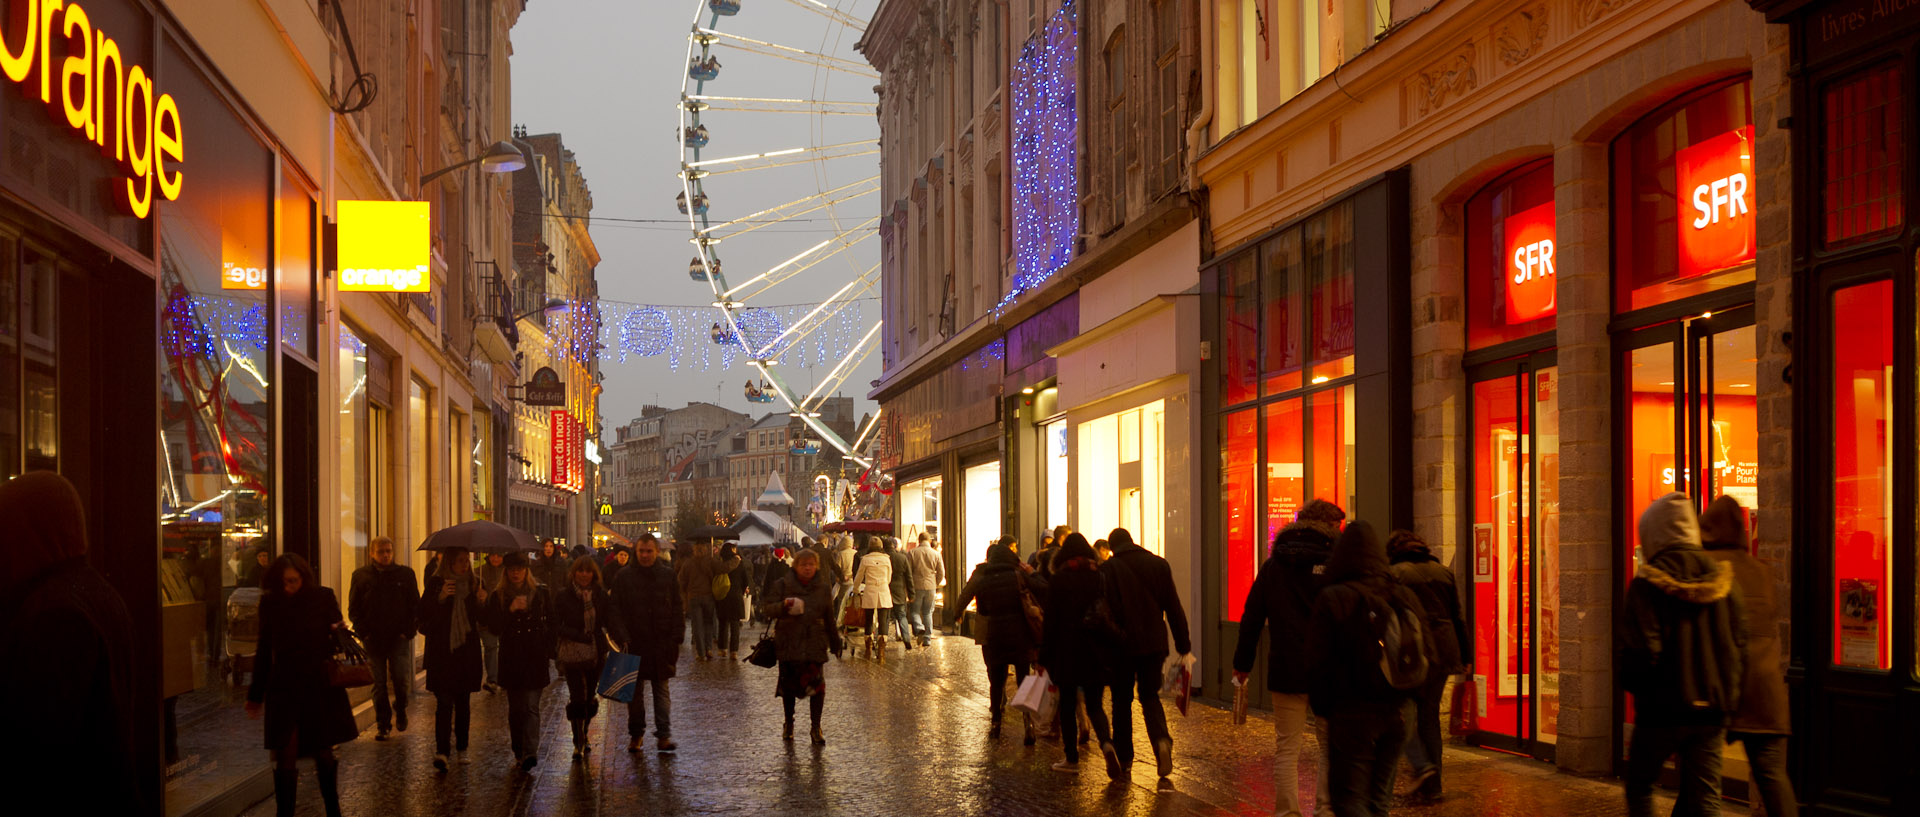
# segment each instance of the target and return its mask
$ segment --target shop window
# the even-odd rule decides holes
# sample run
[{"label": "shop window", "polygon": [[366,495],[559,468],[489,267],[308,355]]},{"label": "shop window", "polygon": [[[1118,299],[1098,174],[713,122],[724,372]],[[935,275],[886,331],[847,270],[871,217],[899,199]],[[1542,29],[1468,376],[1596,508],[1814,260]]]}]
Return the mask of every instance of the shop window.
[{"label": "shop window", "polygon": [[1255,257],[1249,252],[1225,263],[1221,272],[1220,331],[1223,346],[1219,367],[1221,375],[1221,399],[1224,405],[1234,405],[1257,397],[1256,373],[1260,370],[1259,325],[1261,307]]},{"label": "shop window", "polygon": [[1835,665],[1884,670],[1891,667],[1890,634],[1892,595],[1892,478],[1893,468],[1892,423],[1894,331],[1894,288],[1891,279],[1843,288],[1832,295],[1832,403],[1834,595],[1833,661]]},{"label": "shop window", "polygon": [[1046,459],[1046,505],[1044,518],[1049,529],[1068,522],[1067,502],[1069,466],[1067,425],[1064,419],[1043,426],[1041,430],[1045,439]]},{"label": "shop window", "polygon": [[[421,544],[435,527],[429,509],[429,488],[432,467],[430,461],[430,433],[432,414],[429,402],[430,391],[427,386],[416,379],[409,378],[407,401],[407,459],[404,471],[407,475],[407,516],[412,541]],[[545,451],[544,446],[527,450]]]},{"label": "shop window", "polygon": [[1302,336],[1304,325],[1301,294],[1305,269],[1301,255],[1301,236],[1299,230],[1289,230],[1265,242],[1261,250],[1264,262],[1260,279],[1262,343],[1262,367],[1266,393],[1275,394],[1300,388],[1303,384]]},{"label": "shop window", "polygon": [[927,533],[935,540],[950,544],[955,540],[943,537],[941,522],[941,496],[942,482],[938,477],[903,483],[897,490],[899,513],[897,525],[903,539],[917,540],[918,533]]},{"label": "shop window", "polygon": [[1239,622],[1245,597],[1252,586],[1262,557],[1254,506],[1259,460],[1258,417],[1256,411],[1246,410],[1222,417],[1219,429],[1219,448],[1221,460],[1221,523],[1224,533],[1223,554],[1226,576],[1226,592],[1222,599],[1224,620]]},{"label": "shop window", "polygon": [[1614,308],[1623,313],[1753,281],[1757,218],[1749,83],[1743,79],[1689,94],[1643,118],[1613,143],[1612,154],[1615,260]]},{"label": "shop window", "polygon": [[1164,553],[1164,401],[1156,401],[1147,405],[1077,424],[1079,443],[1079,503],[1075,515],[1078,525],[1097,539],[1115,527],[1126,528],[1138,544],[1155,553]]},{"label": "shop window", "polygon": [[1857,73],[1827,87],[1822,95],[1825,164],[1821,167],[1825,241],[1828,247],[1842,246],[1894,233],[1904,223],[1902,165],[1904,152],[1903,129],[1902,79],[1900,63],[1893,62]]},{"label": "shop window", "polygon": [[472,416],[470,459],[473,514],[475,518],[493,518],[492,483],[493,470],[491,453],[493,440],[491,417],[487,414],[477,411]]},{"label": "shop window", "polygon": [[1312,429],[1311,446],[1313,457],[1313,475],[1311,490],[1314,498],[1330,501],[1343,508],[1353,508],[1355,504],[1353,494],[1354,388],[1349,386],[1313,393],[1310,400]]},{"label": "shop window", "polygon": [[10,479],[21,473],[20,393],[19,370],[21,357],[20,330],[17,307],[19,271],[19,241],[11,236],[0,236],[0,479]]},{"label": "shop window", "polygon": [[278,206],[279,244],[278,251],[279,263],[276,275],[279,305],[280,340],[285,347],[309,358],[315,357],[315,315],[314,302],[317,249],[315,225],[317,210],[313,197],[304,183],[283,166],[281,176]]},{"label": "shop window", "polygon": [[1354,248],[1352,204],[1344,202],[1305,222],[1302,229],[1302,258],[1308,277],[1313,383],[1354,374],[1355,315],[1354,310]]},{"label": "shop window", "polygon": [[[352,591],[345,580],[368,561],[366,546],[374,534],[369,516],[370,459],[376,453],[370,439],[370,411],[367,391],[368,345],[349,327],[342,323],[336,344],[338,395],[339,450],[337,488],[338,527],[341,585],[348,593]],[[407,552],[406,543],[398,543],[401,553]]]},{"label": "shop window", "polygon": [[1270,543],[1279,531],[1294,520],[1294,516],[1306,500],[1305,432],[1302,405],[1298,398],[1267,405],[1264,410],[1266,449],[1264,474],[1266,490],[1266,524],[1262,541]]},{"label": "shop window", "polygon": [[966,468],[964,474],[965,482],[962,495],[965,547],[966,565],[984,563],[989,547],[1002,535],[1001,476],[1001,463],[997,460]]},{"label": "shop window", "polygon": [[1502,176],[1475,195],[1466,203],[1466,290],[1468,321],[1468,348],[1477,349],[1553,331],[1557,304],[1557,278],[1553,167],[1550,161],[1533,163]]}]

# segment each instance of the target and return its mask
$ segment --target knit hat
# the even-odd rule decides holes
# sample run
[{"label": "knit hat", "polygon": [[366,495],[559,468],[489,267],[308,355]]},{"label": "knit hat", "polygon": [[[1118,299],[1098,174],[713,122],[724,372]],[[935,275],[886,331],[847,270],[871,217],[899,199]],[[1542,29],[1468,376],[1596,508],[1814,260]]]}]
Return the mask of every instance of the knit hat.
[{"label": "knit hat", "polygon": [[502,569],[511,568],[526,568],[530,567],[529,559],[525,553],[517,552],[505,554],[502,565]]}]

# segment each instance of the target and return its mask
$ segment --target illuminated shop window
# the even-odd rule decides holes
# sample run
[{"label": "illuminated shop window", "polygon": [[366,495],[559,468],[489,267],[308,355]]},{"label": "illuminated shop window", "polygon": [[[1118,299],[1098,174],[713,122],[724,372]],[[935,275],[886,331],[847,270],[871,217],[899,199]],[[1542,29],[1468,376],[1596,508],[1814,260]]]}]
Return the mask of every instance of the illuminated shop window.
[{"label": "illuminated shop window", "polygon": [[1139,545],[1157,554],[1164,552],[1164,400],[1078,424],[1079,456],[1078,506],[1075,518],[1092,539],[1102,538],[1115,527],[1126,528]]},{"label": "illuminated shop window", "polygon": [[1833,663],[1844,666],[1886,670],[1891,666],[1890,642],[1892,573],[1892,425],[1894,330],[1894,282],[1884,280],[1840,289],[1832,295],[1832,405],[1834,589]]},{"label": "illuminated shop window", "polygon": [[1821,168],[1825,243],[1831,248],[1894,233],[1904,222],[1902,182],[1903,131],[1902,76],[1898,61],[1856,73],[1826,88],[1822,95],[1825,165]]},{"label": "illuminated shop window", "polygon": [[1753,281],[1758,197],[1753,164],[1753,131],[1748,81],[1740,80],[1689,94],[1643,118],[1616,140],[1612,148],[1615,258],[1615,311],[1631,311]]},{"label": "illuminated shop window", "polygon": [[1552,163],[1548,161],[1530,164],[1500,177],[1470,199],[1466,207],[1466,290],[1468,318],[1468,347],[1477,349],[1553,331],[1557,306],[1557,262]]},{"label": "illuminated shop window", "polygon": [[1253,583],[1261,557],[1260,536],[1255,514],[1256,486],[1259,464],[1258,416],[1254,410],[1245,410],[1223,417],[1219,427],[1219,446],[1221,462],[1221,528],[1224,532],[1223,555],[1226,567],[1226,592],[1222,598],[1223,619],[1238,622],[1244,600]]}]

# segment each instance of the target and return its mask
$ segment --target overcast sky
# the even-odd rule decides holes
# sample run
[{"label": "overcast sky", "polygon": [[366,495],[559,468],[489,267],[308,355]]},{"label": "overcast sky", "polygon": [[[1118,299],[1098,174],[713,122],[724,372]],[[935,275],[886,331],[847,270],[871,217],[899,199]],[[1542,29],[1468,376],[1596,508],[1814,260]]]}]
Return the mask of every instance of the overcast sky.
[{"label": "overcast sky", "polygon": [[[695,0],[532,0],[512,33],[512,120],[534,134],[558,132],[579,163],[594,197],[592,235],[602,258],[597,275],[603,299],[616,302],[702,306],[714,302],[708,285],[690,280],[685,269],[693,254],[688,226],[674,205],[680,182],[679,103]],[[712,401],[757,416],[785,405],[748,403],[741,388],[752,369],[739,363],[722,370],[705,334],[675,339],[683,349],[680,369],[670,369],[666,356],[602,361],[607,381],[601,409],[609,428],[627,423],[649,402],[676,407],[693,400]],[[713,137],[704,159],[878,138],[877,123],[871,115],[822,117],[713,111],[704,119]],[[875,80],[721,47],[722,76],[705,87],[708,95],[873,101]],[[878,173],[878,155],[710,178],[706,184],[715,221],[737,218]],[[738,284],[880,212],[878,195],[869,195],[794,222],[774,224],[720,245],[729,282]],[[860,34],[804,10],[813,0],[744,0],[740,15],[720,18],[719,31],[864,62],[851,48]],[[879,261],[876,235],[748,301],[751,306],[819,303]],[[880,371],[877,349],[848,378],[840,393],[855,397],[860,412],[873,410],[865,394]],[[782,367],[789,384],[804,394],[826,378],[837,360],[818,365]],[[844,324],[854,343],[880,317],[877,286],[859,307],[861,320]],[[878,0],[818,0],[866,21]],[[698,359],[713,359],[712,369],[703,371]]]}]

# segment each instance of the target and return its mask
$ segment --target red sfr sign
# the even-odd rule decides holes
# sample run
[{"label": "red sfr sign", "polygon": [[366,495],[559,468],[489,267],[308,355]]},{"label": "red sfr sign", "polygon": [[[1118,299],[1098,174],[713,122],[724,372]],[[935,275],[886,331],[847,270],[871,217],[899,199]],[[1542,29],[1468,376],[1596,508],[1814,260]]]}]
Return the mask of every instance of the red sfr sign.
[{"label": "red sfr sign", "polygon": [[1556,313],[1555,224],[1554,202],[1547,202],[1509,216],[1504,220],[1506,321],[1510,325],[1524,323]]},{"label": "red sfr sign", "polygon": [[1687,278],[1735,267],[1754,261],[1756,247],[1756,204],[1752,167],[1753,128],[1749,125],[1679,150],[1676,155],[1676,182],[1681,201],[1677,220],[1679,235],[1678,277]]}]

